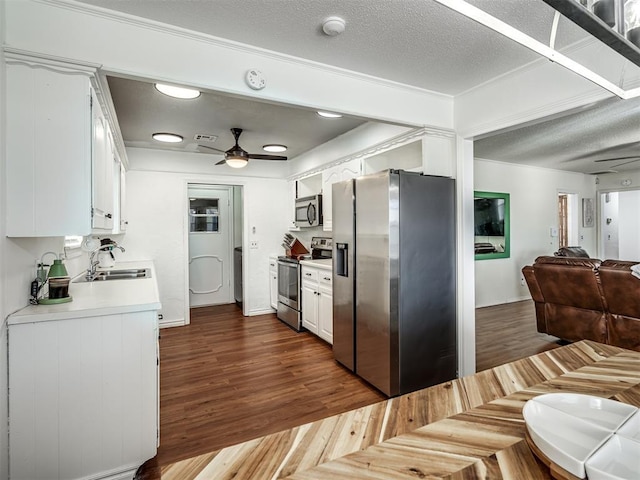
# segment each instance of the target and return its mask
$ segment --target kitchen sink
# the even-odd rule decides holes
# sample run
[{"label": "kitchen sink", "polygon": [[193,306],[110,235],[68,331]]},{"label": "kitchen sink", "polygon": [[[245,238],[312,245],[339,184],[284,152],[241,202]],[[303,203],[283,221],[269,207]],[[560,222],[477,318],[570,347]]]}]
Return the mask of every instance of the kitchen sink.
[{"label": "kitchen sink", "polygon": [[151,278],[151,271],[147,268],[141,268],[139,269],[123,269],[105,270],[97,271],[94,277],[91,280],[84,275],[74,280],[75,283],[82,282],[104,281],[111,280],[137,279],[142,278]]}]

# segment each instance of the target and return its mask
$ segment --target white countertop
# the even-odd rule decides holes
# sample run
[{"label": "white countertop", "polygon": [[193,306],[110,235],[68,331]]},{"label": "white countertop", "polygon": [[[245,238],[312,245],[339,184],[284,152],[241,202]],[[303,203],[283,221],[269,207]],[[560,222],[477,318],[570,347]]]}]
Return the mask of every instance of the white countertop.
[{"label": "white countertop", "polygon": [[306,266],[313,267],[325,270],[332,271],[332,259],[309,259],[307,260],[301,260],[300,263],[302,266]]},{"label": "white countertop", "polygon": [[97,270],[112,270],[142,268],[151,268],[151,278],[129,279],[88,282],[70,282],[69,293],[73,299],[70,303],[51,305],[32,305],[24,308],[9,317],[8,324],[12,325],[45,321],[136,312],[161,309],[155,270],[152,261],[140,261],[136,262],[118,262],[114,267]]}]

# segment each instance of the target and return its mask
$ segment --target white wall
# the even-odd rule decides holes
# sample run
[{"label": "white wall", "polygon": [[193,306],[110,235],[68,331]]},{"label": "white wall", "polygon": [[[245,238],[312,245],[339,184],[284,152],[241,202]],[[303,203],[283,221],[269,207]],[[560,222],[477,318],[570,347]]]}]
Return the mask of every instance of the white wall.
[{"label": "white wall", "polygon": [[[615,173],[610,173],[599,175],[597,176],[598,181],[597,188],[598,192],[615,191],[621,191],[629,189],[635,189],[640,188],[640,169],[634,171]],[[640,162],[635,164],[636,165],[640,166]]]},{"label": "white wall", "polygon": [[[8,371],[7,360],[7,330],[5,318],[10,311],[6,306],[5,297],[6,276],[8,272],[6,268],[2,268],[0,272],[0,404],[0,480],[8,479],[8,430],[7,426],[8,414],[7,375]],[[5,75],[6,71],[4,53],[0,48],[0,145],[6,145],[5,119],[6,91]],[[6,265],[5,244],[6,246],[5,227],[6,210],[5,201],[5,185],[3,180],[0,184],[0,265]],[[0,44],[4,44],[5,32],[5,0],[0,0]],[[5,148],[0,148],[0,179],[5,179],[6,165]]]},{"label": "white wall", "polygon": [[607,259],[620,259],[619,244],[619,197],[618,192],[608,192],[600,196],[600,224],[601,238],[599,250],[599,257]]},{"label": "white wall", "polygon": [[[182,324],[189,306],[186,291],[188,278],[186,265],[188,245],[186,231],[187,199],[187,183],[200,183],[242,185],[244,194],[244,230],[243,243],[245,311],[249,315],[271,312],[269,292],[268,255],[282,251],[280,245],[287,226],[288,198],[287,184],[284,179],[257,177],[245,177],[205,173],[190,173],[194,168],[198,170],[198,162],[201,156],[142,149],[127,149],[131,169],[126,173],[127,191],[127,201],[126,206],[129,223],[126,235],[120,240],[127,251],[120,259],[149,259],[155,262],[164,324]],[[162,167],[165,161],[173,165],[173,171],[150,170],[155,158],[163,161],[154,162]],[[258,241],[259,249],[248,249],[249,241]],[[176,171],[176,165],[182,166],[185,172]]]},{"label": "white wall", "polygon": [[326,164],[357,154],[374,146],[411,132],[412,128],[402,126],[368,122],[335,138],[328,142],[317,147],[294,158],[291,163],[290,175],[294,176],[311,171]]},{"label": "white wall", "polygon": [[640,261],[640,189],[633,191],[619,192],[619,259],[636,261]]},{"label": "white wall", "polygon": [[[475,261],[475,274],[476,306],[480,307],[522,300],[530,297],[527,286],[521,284],[521,270],[523,266],[532,264],[536,257],[542,255],[551,255],[558,249],[558,237],[550,237],[550,227],[558,227],[558,212],[557,208],[559,192],[570,192],[578,194],[580,198],[595,198],[595,181],[593,176],[534,167],[522,166],[488,160],[476,159],[474,163],[475,178],[473,187],[478,191],[510,193],[511,247],[510,258]],[[592,256],[596,256],[596,227],[584,228],[580,225],[579,234],[582,238],[581,244]]]}]

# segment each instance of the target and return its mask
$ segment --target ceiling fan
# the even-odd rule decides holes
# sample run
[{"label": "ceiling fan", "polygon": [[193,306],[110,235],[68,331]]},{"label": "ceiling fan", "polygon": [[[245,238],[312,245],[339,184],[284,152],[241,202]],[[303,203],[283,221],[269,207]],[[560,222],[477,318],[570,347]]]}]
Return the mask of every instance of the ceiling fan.
[{"label": "ceiling fan", "polygon": [[618,167],[636,162],[640,161],[640,155],[632,155],[634,156],[614,157],[616,158],[603,159],[595,160],[596,163],[603,162],[615,161],[628,160],[611,167],[611,169],[614,169]]},{"label": "ceiling fan", "polygon": [[217,165],[226,164],[234,168],[241,168],[246,166],[249,159],[271,160],[284,161],[288,160],[286,156],[263,154],[257,154],[249,153],[240,147],[238,142],[243,129],[239,128],[231,128],[231,131],[235,139],[235,145],[229,149],[225,151],[209,146],[199,144],[198,146],[224,154],[225,159],[215,164]]}]

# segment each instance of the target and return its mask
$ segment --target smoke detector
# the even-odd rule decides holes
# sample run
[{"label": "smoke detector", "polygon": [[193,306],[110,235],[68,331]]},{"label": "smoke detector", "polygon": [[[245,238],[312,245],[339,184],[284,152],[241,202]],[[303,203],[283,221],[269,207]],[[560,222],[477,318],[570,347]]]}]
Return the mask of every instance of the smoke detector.
[{"label": "smoke detector", "polygon": [[336,36],[344,32],[346,23],[344,19],[336,16],[332,16],[324,20],[322,25],[322,29],[325,34],[329,36]]}]

